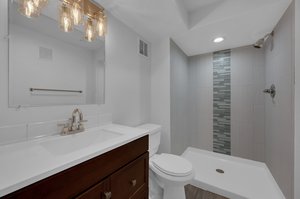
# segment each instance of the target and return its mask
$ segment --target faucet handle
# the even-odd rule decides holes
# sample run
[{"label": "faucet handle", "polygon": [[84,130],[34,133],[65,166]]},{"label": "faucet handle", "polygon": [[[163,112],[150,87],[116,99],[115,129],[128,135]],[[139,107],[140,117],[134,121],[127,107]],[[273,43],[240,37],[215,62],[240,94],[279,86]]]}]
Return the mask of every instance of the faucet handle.
[{"label": "faucet handle", "polygon": [[67,135],[70,130],[70,124],[68,123],[58,123],[57,125],[58,127],[62,127],[61,132],[62,135]]},{"label": "faucet handle", "polygon": [[73,118],[68,118],[70,119],[66,120],[66,122],[59,122],[57,125],[57,126],[62,127],[69,127],[71,123],[72,119]]},{"label": "faucet handle", "polygon": [[78,125],[79,130],[84,130],[85,128],[83,123],[85,123],[89,121],[87,120],[80,120],[79,123],[79,127]]}]

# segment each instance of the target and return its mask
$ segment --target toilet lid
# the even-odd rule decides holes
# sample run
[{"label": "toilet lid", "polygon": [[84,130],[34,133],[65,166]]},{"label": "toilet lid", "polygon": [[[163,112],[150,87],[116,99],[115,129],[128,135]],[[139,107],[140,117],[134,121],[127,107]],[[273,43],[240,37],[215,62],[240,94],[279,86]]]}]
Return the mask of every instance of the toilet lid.
[{"label": "toilet lid", "polygon": [[152,162],[155,167],[159,170],[169,175],[176,176],[186,176],[192,173],[193,168],[191,163],[185,159],[179,156],[174,155],[170,154],[163,154],[157,156]]}]

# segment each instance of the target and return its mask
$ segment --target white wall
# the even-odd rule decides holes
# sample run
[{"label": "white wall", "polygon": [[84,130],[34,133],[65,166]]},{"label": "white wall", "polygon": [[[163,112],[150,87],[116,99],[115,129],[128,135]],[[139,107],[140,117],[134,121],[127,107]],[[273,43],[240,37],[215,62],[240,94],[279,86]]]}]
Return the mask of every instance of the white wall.
[{"label": "white wall", "polygon": [[294,40],[293,38],[294,7],[293,3],[288,9],[280,21],[275,29],[275,33],[273,41],[273,50],[271,50],[271,41],[265,49],[266,75],[266,86],[269,86],[274,83],[276,87],[277,94],[273,102],[269,96],[265,98],[266,119],[265,122],[266,127],[265,148],[265,159],[268,166],[287,199],[293,198],[293,177],[294,155],[294,148],[293,109],[293,82],[294,76],[293,65],[294,67],[293,52]]},{"label": "white wall", "polygon": [[189,130],[189,122],[188,118],[189,112],[188,106],[189,102],[189,94],[188,90],[189,84],[189,63],[188,56],[171,40],[170,47],[170,73],[171,77],[170,78],[171,82],[170,86],[171,96],[170,100],[171,106],[170,112],[171,114],[171,152],[174,154],[182,154],[187,147],[190,146],[190,139],[193,139],[193,136],[189,135],[193,132]]},{"label": "white wall", "polygon": [[104,86],[105,80],[105,48],[99,48],[101,49],[94,50],[93,53],[93,59],[92,57],[93,63],[92,62],[93,66],[92,68],[91,66],[87,72],[87,81],[86,86],[93,92],[89,92],[86,100],[87,104],[94,104],[91,102],[95,102],[98,104],[104,104],[105,102],[105,83]]},{"label": "white wall", "polygon": [[35,122],[54,121],[69,118],[72,111],[76,106],[82,109],[87,119],[91,117],[101,120],[100,114],[113,113],[113,121],[129,125],[134,125],[147,121],[147,116],[149,119],[150,95],[150,72],[148,68],[150,60],[141,60],[137,54],[137,41],[140,36],[112,16],[108,14],[108,34],[106,37],[106,69],[105,88],[106,88],[105,99],[106,105],[60,106],[23,108],[19,110],[8,108],[8,55],[7,40],[3,38],[7,35],[7,7],[8,1],[0,1],[0,89],[1,93],[0,98],[0,127],[20,124],[11,131],[10,128],[0,128],[0,139],[2,142],[4,138],[15,139],[23,138],[27,136],[27,124]]},{"label": "white wall", "polygon": [[125,26],[119,21],[115,19],[109,14],[108,20],[109,18],[110,25],[108,29],[108,36],[106,40],[106,72],[107,84],[106,86],[107,102],[111,104],[111,108],[113,116],[113,121],[117,123],[131,126],[135,126],[149,121],[150,117],[150,68],[151,64],[150,59],[139,55],[138,52],[138,46],[139,36],[126,26]]},{"label": "white wall", "polygon": [[251,46],[243,47],[232,49],[231,58],[231,139],[232,155],[249,159],[260,161],[264,161],[265,124],[265,94],[262,92],[265,88],[265,72],[264,49],[256,49]]},{"label": "white wall", "polygon": [[151,71],[151,122],[162,125],[162,137],[160,148],[160,152],[170,152],[171,148],[170,147],[170,90],[170,42],[169,38],[164,38],[160,40],[152,43]]},{"label": "white wall", "polygon": [[[300,188],[299,190],[300,184],[300,56],[295,56],[295,100],[294,98],[295,106],[295,116],[294,120],[295,130],[294,128],[295,134],[295,142],[294,140],[295,146],[295,150],[294,159],[295,163],[294,170],[294,197],[295,199],[300,198]],[[295,31],[294,35],[295,39],[295,50],[294,55],[300,55],[300,0],[295,0]]]},{"label": "white wall", "polygon": [[213,63],[212,52],[207,54],[199,55],[190,57],[189,62],[189,111],[190,113],[188,117],[190,126],[189,130],[192,136],[190,145],[206,150],[213,151]]}]

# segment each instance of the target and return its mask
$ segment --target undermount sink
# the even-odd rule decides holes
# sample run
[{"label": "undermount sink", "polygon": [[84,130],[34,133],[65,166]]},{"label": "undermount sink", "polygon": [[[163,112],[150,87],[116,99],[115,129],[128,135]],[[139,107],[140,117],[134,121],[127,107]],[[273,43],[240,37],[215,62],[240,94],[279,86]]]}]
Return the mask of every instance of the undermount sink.
[{"label": "undermount sink", "polygon": [[56,155],[61,155],[71,153],[75,151],[80,150],[93,145],[105,142],[123,135],[119,133],[111,131],[105,130],[96,130],[98,131],[85,132],[59,137],[58,139],[46,141],[39,144],[43,147],[48,151]]}]

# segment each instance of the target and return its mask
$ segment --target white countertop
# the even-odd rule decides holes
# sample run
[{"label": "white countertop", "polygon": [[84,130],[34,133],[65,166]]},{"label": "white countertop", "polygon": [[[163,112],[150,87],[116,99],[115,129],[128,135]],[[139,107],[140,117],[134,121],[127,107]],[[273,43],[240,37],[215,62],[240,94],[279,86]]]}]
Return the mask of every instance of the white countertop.
[{"label": "white countertop", "polygon": [[[111,124],[100,127],[89,129],[84,132],[72,135],[62,136],[55,136],[7,145],[0,146],[0,197],[8,194],[62,171],[100,155],[144,136],[148,134],[146,130],[113,124]],[[94,136],[103,131],[108,131],[109,138],[105,137],[106,141],[97,142],[97,139],[89,139],[88,142],[80,141],[85,139],[89,136]],[[110,132],[115,135],[110,136]]]}]

